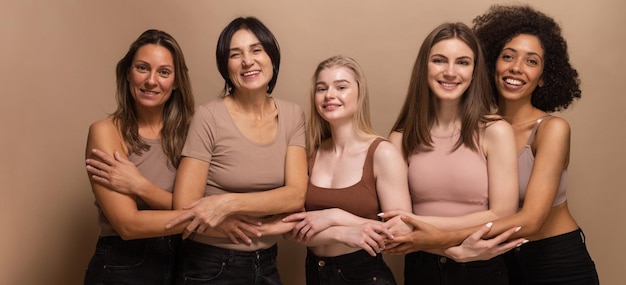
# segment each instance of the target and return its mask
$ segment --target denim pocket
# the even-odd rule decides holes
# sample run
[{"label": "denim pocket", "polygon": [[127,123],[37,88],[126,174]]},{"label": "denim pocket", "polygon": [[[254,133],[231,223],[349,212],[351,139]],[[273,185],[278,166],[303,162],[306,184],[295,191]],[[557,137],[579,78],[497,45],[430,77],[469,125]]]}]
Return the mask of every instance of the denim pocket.
[{"label": "denim pocket", "polygon": [[[105,257],[105,268],[109,270],[126,270],[135,268],[140,266],[145,262],[147,249],[146,242],[142,240],[135,240],[133,241],[127,241],[120,243],[115,243],[105,248],[99,250],[106,250]],[[99,249],[95,250],[97,254]]]}]

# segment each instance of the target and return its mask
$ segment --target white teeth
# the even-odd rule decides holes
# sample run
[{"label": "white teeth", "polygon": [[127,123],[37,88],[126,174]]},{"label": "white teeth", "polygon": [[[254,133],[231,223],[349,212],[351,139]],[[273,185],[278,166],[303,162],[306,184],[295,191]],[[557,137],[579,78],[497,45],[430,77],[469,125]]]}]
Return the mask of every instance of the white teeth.
[{"label": "white teeth", "polygon": [[250,75],[257,74],[260,72],[258,71],[251,71],[243,73],[244,76],[248,76]]},{"label": "white teeth", "polygon": [[519,86],[523,84],[524,83],[520,80],[518,80],[510,78],[506,78],[504,81],[508,84]]},{"label": "white teeth", "polygon": [[446,83],[442,82],[441,85],[445,87],[453,87],[457,85],[458,84],[452,83]]}]

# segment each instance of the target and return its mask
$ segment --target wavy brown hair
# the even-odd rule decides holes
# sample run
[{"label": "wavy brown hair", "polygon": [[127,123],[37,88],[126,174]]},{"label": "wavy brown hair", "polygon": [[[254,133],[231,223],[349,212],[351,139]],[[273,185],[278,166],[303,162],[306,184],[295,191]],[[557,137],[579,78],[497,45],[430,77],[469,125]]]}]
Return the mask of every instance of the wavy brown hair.
[{"label": "wavy brown hair", "polygon": [[162,46],[171,52],[174,62],[174,83],[175,89],[165,104],[163,112],[163,127],[161,131],[161,143],[164,152],[167,156],[172,167],[177,168],[181,158],[181,152],[185,142],[189,125],[194,112],[195,105],[187,68],[182,50],[174,38],[166,32],[151,29],[144,32],[131,44],[127,53],[117,64],[116,71],[117,89],[116,93],[117,109],[112,115],[113,120],[120,130],[123,138],[130,152],[139,155],[150,148],[139,135],[138,131],[137,112],[134,99],[131,93],[127,77],[136,53],[143,45],[152,44]]},{"label": "wavy brown hair", "polygon": [[426,37],[419,50],[412,72],[406,98],[392,130],[403,133],[402,146],[402,152],[406,158],[421,145],[432,147],[433,142],[430,131],[436,119],[436,109],[437,99],[435,94],[430,90],[428,82],[428,69],[429,55],[433,46],[441,41],[449,39],[458,39],[468,45],[474,54],[474,63],[473,78],[468,88],[461,97],[458,115],[461,119],[461,135],[455,146],[454,150],[463,145],[477,152],[478,135],[482,125],[496,119],[486,116],[491,114],[492,98],[492,92],[482,50],[477,38],[467,25],[458,22],[456,23],[445,23],[437,27]]}]

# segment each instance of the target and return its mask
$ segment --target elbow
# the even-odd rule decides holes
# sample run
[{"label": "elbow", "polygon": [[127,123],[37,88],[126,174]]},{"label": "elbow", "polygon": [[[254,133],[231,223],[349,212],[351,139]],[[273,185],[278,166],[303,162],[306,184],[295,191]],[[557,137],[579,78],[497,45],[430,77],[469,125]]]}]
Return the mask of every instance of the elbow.
[{"label": "elbow", "polygon": [[305,208],[304,207],[306,195],[306,186],[302,186],[304,187],[297,187],[296,191],[292,191],[295,193],[292,196],[291,203],[289,203],[288,208],[286,212],[295,212],[300,211]]},{"label": "elbow", "polygon": [[142,238],[142,236],[138,234],[138,232],[135,227],[134,227],[127,225],[114,225],[113,227],[122,240],[132,240]]}]

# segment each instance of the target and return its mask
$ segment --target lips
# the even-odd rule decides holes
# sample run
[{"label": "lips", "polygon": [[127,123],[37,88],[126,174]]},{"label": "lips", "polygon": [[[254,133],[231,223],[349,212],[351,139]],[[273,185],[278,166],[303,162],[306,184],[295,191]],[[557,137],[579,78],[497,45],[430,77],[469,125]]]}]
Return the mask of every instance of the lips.
[{"label": "lips", "polygon": [[255,71],[250,71],[242,73],[242,76],[246,77],[248,76],[252,76],[260,73],[260,71],[258,70],[253,70]]},{"label": "lips", "polygon": [[459,85],[461,83],[451,82],[438,81],[439,84],[445,89],[452,89]]},{"label": "lips", "polygon": [[151,96],[157,95],[161,92],[156,91],[152,91],[143,89],[140,89],[140,90],[143,94]]},{"label": "lips", "polygon": [[512,78],[510,77],[504,77],[503,80],[505,83],[511,85],[516,86],[520,86],[525,84],[525,82],[521,80]]},{"label": "lips", "polygon": [[335,110],[342,106],[341,104],[323,104],[322,107],[325,111],[326,110],[330,111]]}]

